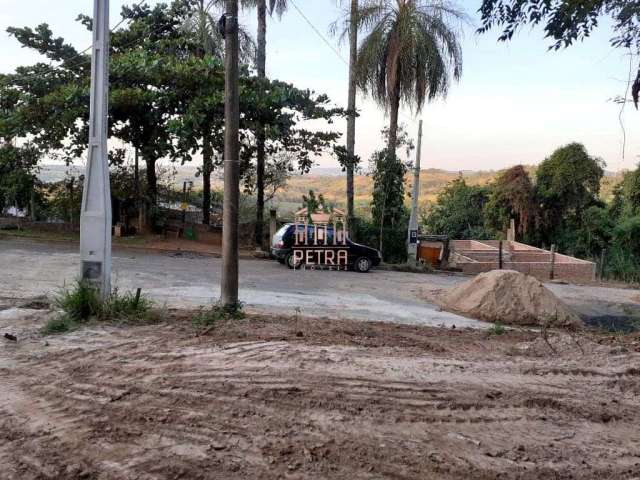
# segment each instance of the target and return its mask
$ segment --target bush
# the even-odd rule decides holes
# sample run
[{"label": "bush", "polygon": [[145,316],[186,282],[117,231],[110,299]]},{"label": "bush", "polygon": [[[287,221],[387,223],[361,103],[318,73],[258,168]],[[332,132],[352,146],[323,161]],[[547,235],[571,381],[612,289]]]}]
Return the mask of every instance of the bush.
[{"label": "bush", "polygon": [[153,310],[153,302],[145,296],[140,296],[130,292],[120,295],[116,288],[108,299],[103,301],[97,289],[88,282],[77,281],[72,289],[63,289],[54,300],[54,305],[62,311],[60,315],[52,319],[45,325],[43,333],[48,334],[66,332],[75,329],[78,325],[94,320],[103,321],[146,322],[155,321],[158,317]]},{"label": "bush", "polygon": [[211,308],[207,309],[201,308],[198,314],[194,317],[193,322],[195,326],[209,327],[214,325],[220,321],[227,320],[239,320],[244,318],[243,303],[239,302],[237,304],[229,305],[214,304]]},{"label": "bush", "polygon": [[495,335],[499,336],[504,334],[506,333],[506,329],[502,323],[500,322],[496,322],[490,327],[488,331],[490,335]]},{"label": "bush", "polygon": [[[407,261],[407,244],[408,224],[403,222],[396,228],[385,227],[382,232],[383,236],[382,254],[383,260],[387,263],[403,263]],[[350,228],[351,239],[356,242],[376,249],[380,248],[379,240],[380,232],[379,226],[372,222],[362,218],[355,218]]]},{"label": "bush", "polygon": [[616,245],[607,252],[605,263],[604,276],[607,278],[618,280],[628,283],[640,283],[640,259],[630,251],[618,245]]},{"label": "bush", "polygon": [[58,308],[63,311],[68,318],[76,322],[84,322],[88,320],[92,317],[97,317],[101,315],[103,306],[103,302],[97,290],[87,282],[77,281],[72,290],[64,289],[58,294],[54,300],[54,305]]},{"label": "bush", "polygon": [[42,331],[43,334],[47,335],[65,333],[73,330],[78,327],[78,323],[72,320],[69,316],[65,315],[59,315],[49,320],[45,325]]}]

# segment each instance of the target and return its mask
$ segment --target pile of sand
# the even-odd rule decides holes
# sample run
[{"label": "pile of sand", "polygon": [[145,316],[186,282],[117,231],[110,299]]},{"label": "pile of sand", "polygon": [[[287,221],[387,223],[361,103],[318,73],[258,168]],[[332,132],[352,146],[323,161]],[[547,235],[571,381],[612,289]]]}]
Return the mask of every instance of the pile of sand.
[{"label": "pile of sand", "polygon": [[494,270],[480,275],[469,281],[455,287],[445,294],[443,298],[443,307],[453,312],[493,322],[500,322],[505,324],[576,327],[582,324],[579,318],[561,301],[539,281],[533,277],[511,270]]}]

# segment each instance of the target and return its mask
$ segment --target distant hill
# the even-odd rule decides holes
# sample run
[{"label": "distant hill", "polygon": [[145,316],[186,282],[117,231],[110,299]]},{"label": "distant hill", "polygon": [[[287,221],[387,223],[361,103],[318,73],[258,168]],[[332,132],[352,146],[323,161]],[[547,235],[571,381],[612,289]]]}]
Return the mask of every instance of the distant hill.
[{"label": "distant hill", "polygon": [[[323,194],[326,199],[338,205],[344,205],[345,200],[346,180],[345,174],[338,168],[315,168],[310,175],[296,175],[291,178],[286,188],[278,192],[274,203],[293,209],[301,203],[302,195],[307,194],[310,189],[314,190],[317,194]],[[461,176],[471,185],[485,185],[493,181],[502,171],[473,171],[469,170],[457,172],[436,169],[421,170],[421,192],[419,200],[419,204],[423,206],[436,200],[438,194],[446,184]],[[366,209],[371,201],[373,186],[373,181],[371,177],[364,175],[357,175],[354,180],[356,205]],[[62,180],[68,173],[78,176],[83,172],[83,168],[78,166],[67,167],[63,165],[45,165],[41,168],[40,177],[42,181],[49,182]],[[196,177],[197,168],[190,166],[179,166],[174,169],[173,176],[175,185],[180,188],[184,178],[194,179],[195,189],[201,188],[202,182],[200,177]],[[614,186],[621,181],[622,173],[606,172],[602,182],[601,197],[606,200],[610,199]],[[214,175],[213,188],[222,189],[222,181],[219,175]],[[407,192],[411,191],[412,175],[407,175]],[[531,176],[535,175],[536,166],[526,166]]]}]

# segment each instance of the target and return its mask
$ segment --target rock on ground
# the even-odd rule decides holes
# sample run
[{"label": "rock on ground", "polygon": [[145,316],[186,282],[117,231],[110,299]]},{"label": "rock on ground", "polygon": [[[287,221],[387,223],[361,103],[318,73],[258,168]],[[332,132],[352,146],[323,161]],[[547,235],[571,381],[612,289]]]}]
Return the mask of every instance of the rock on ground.
[{"label": "rock on ground", "polygon": [[537,279],[519,272],[510,270],[495,270],[478,275],[475,278],[453,288],[444,295],[443,307],[450,311],[492,322],[499,322],[511,325],[527,325],[567,327],[577,327],[582,324],[579,318],[560,300]]}]

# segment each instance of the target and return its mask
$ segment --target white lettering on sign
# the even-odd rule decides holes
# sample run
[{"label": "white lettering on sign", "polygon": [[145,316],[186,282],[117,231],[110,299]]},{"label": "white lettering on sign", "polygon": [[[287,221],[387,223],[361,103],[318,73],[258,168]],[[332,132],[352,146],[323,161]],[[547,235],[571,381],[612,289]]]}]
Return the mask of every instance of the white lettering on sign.
[{"label": "white lettering on sign", "polygon": [[297,265],[303,263],[310,267],[313,266],[344,266],[344,267],[348,266],[348,250],[344,249],[315,249],[310,248],[306,249],[294,249],[293,252],[294,263]]}]

